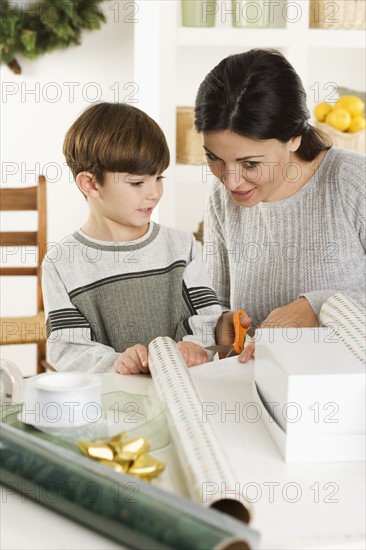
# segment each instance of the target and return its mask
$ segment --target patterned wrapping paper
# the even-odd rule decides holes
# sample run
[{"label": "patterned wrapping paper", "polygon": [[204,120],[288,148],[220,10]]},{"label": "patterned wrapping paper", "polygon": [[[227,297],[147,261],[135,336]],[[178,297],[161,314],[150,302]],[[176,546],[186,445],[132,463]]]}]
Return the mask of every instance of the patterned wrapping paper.
[{"label": "patterned wrapping paper", "polygon": [[[197,393],[191,381],[188,369],[180,354],[176,343],[168,337],[158,337],[149,344],[149,368],[160,397],[166,405],[170,416],[170,428],[176,447],[183,471],[187,477],[187,485],[190,491],[192,499],[206,506],[214,506],[249,523],[251,515],[251,508],[239,491],[235,491],[237,484],[224,452],[208,422],[203,421],[202,405]],[[220,499],[217,493],[211,496],[202,488],[207,487],[211,484],[215,487],[224,487],[229,497]]]},{"label": "patterned wrapping paper", "polygon": [[327,300],[323,305],[320,312],[320,321],[323,326],[333,326],[335,332],[340,339],[352,353],[362,364],[366,365],[366,312],[359,306],[351,301],[341,293],[336,293]]},{"label": "patterned wrapping paper", "polygon": [[128,475],[119,473],[66,449],[60,451],[60,447],[1,422],[0,465],[1,481],[10,493],[16,491],[41,504],[120,543],[123,547],[139,549],[204,550],[250,550],[258,547],[259,535],[245,524],[215,510],[204,508],[184,498],[159,489]]}]

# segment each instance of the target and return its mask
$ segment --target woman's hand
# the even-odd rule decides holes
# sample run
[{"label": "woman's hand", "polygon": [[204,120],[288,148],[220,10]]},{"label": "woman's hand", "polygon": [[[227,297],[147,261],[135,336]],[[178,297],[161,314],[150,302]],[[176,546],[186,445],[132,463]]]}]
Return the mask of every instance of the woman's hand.
[{"label": "woman's hand", "polygon": [[[258,328],[305,327],[315,327],[320,325],[314,312],[306,298],[300,297],[287,305],[274,309],[261,324]],[[240,362],[246,363],[252,358],[254,357],[255,345],[255,338],[249,341],[244,350],[239,357]],[[243,327],[244,325],[245,319],[240,318]]]},{"label": "woman's hand", "polygon": [[195,343],[187,341],[181,341],[177,343],[177,345],[179,350],[187,366],[190,367],[202,364],[208,362],[208,356],[206,351],[202,347]]},{"label": "woman's hand", "polygon": [[[228,311],[221,315],[216,326],[216,330],[215,335],[217,344],[222,345],[230,345],[234,342],[235,338],[235,334],[233,321],[234,311]],[[245,317],[241,316],[240,320],[243,327],[247,329],[251,326],[252,320],[250,317]]]},{"label": "woman's hand", "polygon": [[149,372],[147,364],[148,353],[146,347],[140,344],[138,344],[127,349],[119,355],[114,364],[114,368],[115,372],[125,375],[132,374],[147,373]]}]

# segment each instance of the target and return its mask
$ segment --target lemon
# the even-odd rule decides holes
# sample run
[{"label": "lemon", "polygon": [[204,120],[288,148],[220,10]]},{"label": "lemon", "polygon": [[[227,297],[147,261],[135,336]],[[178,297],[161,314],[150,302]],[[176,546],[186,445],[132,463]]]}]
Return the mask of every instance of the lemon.
[{"label": "lemon", "polygon": [[348,96],[341,96],[333,108],[337,109],[338,108],[347,110],[350,114],[352,118],[360,115],[362,115],[365,107],[365,103],[358,97],[350,95]]},{"label": "lemon", "polygon": [[349,127],[352,119],[350,114],[347,110],[339,108],[334,108],[336,109],[331,110],[326,117],[325,121],[326,123],[342,132],[346,131]]},{"label": "lemon", "polygon": [[366,119],[362,116],[357,116],[353,118],[352,119],[351,123],[347,131],[351,133],[355,133],[360,131],[366,128]]},{"label": "lemon", "polygon": [[332,109],[332,106],[328,103],[324,102],[317,104],[314,110],[314,114],[318,122],[324,122],[327,115]]}]

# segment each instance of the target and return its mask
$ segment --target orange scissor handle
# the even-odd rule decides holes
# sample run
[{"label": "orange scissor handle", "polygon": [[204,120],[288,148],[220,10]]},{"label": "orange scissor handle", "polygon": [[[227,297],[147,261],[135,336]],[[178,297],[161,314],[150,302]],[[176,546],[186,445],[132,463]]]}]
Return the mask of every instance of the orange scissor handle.
[{"label": "orange scissor handle", "polygon": [[247,328],[242,327],[240,320],[240,316],[249,317],[244,310],[238,310],[234,312],[233,320],[235,336],[235,340],[232,347],[238,355],[243,351],[244,347],[245,339],[247,331],[250,329],[250,326]]}]

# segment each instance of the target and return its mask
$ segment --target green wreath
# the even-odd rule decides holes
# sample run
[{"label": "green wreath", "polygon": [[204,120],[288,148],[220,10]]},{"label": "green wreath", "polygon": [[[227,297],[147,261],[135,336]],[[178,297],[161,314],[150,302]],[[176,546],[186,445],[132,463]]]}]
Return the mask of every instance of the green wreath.
[{"label": "green wreath", "polygon": [[0,63],[6,63],[14,73],[21,74],[21,68],[15,56],[19,54],[29,59],[33,59],[40,55],[59,48],[65,48],[72,44],[79,45],[82,29],[99,29],[101,24],[106,19],[99,6],[103,0],[43,0],[35,2],[21,2],[17,3],[1,0],[0,21]]}]

